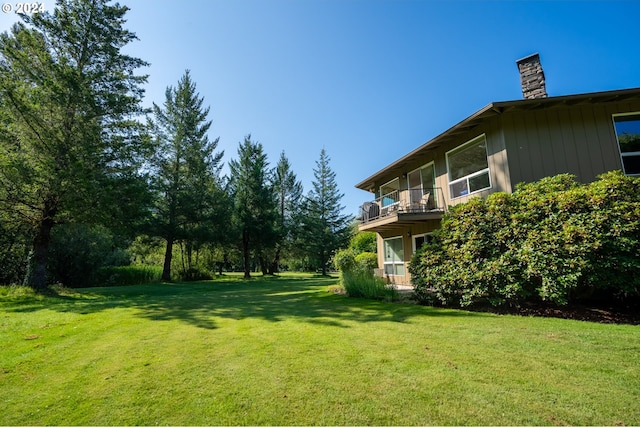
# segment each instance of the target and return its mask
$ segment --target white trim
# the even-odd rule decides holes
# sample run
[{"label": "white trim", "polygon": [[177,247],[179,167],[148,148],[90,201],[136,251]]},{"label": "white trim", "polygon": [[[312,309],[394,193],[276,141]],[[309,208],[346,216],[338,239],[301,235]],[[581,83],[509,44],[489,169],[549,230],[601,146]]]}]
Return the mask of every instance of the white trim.
[{"label": "white trim", "polygon": [[[476,137],[446,152],[445,156],[447,171],[447,175],[449,195],[450,199],[453,200],[459,198],[468,196],[483,191],[492,189],[491,169],[489,165],[488,144],[486,134],[482,133]],[[481,170],[457,179],[451,182],[449,159],[450,154],[455,151],[463,151],[467,146],[477,142],[480,138],[484,138],[485,146],[485,153],[487,160],[487,168]],[[451,185],[466,180],[467,182],[467,189],[469,186],[468,179],[486,173],[488,174],[489,180],[489,186],[463,195],[455,196],[451,193]]]},{"label": "white trim", "polygon": [[[406,267],[404,257],[404,239],[402,235],[388,238],[383,238],[382,246],[383,252],[382,256],[383,262],[383,271],[385,275],[402,277],[406,275]],[[385,243],[390,240],[395,240],[397,239],[401,239],[402,255],[402,259],[399,261],[394,261],[386,262],[386,256],[385,249],[386,251]],[[386,274],[386,265],[392,265],[394,266],[398,265],[402,265],[404,274],[400,275],[392,274]],[[393,269],[395,273],[395,267]]]},{"label": "white trim", "polygon": [[624,174],[628,176],[640,176],[640,173],[634,174],[626,173],[624,165],[623,157],[636,157],[640,156],[640,152],[634,152],[622,153],[619,142],[615,119],[616,117],[637,116],[640,122],[640,112],[628,112],[626,113],[618,113],[612,114],[612,121],[614,132],[615,137],[615,141],[619,151],[621,164],[621,168]]},{"label": "white trim", "polygon": [[416,245],[416,238],[425,237],[429,235],[433,235],[433,231],[430,232],[413,235],[412,236],[412,246],[413,253],[414,255],[417,250]]},{"label": "white trim", "polygon": [[[397,177],[380,186],[379,191],[380,204],[381,208],[388,208],[391,206],[398,206],[400,201],[399,199],[400,197],[400,179],[401,178]],[[384,200],[385,196],[386,196],[393,193],[393,192],[397,192],[398,194],[398,200],[394,202],[387,205],[384,205]],[[397,188],[398,189],[382,194],[382,188],[394,182],[398,181]]]}]

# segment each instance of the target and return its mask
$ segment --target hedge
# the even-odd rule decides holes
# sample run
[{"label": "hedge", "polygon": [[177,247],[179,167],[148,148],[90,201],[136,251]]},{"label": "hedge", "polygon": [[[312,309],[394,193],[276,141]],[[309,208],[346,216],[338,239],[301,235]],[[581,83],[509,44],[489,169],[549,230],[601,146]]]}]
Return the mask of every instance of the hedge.
[{"label": "hedge", "polygon": [[584,298],[605,295],[617,298],[626,298],[640,295],[640,178],[625,177],[619,170],[601,175],[594,183],[580,185],[572,175],[562,174],[532,183],[518,185],[512,194],[494,193],[485,199],[475,198],[466,203],[452,207],[444,217],[441,228],[434,235],[433,241],[414,254],[409,267],[416,290],[416,296],[421,302],[463,306],[487,301],[493,304],[519,304],[527,300],[543,300],[561,305]]}]

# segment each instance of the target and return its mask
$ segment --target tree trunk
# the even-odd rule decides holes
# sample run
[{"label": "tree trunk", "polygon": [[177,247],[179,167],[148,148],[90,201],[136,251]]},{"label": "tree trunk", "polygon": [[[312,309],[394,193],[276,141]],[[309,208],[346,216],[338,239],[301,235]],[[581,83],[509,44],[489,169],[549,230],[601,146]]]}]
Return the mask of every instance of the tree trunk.
[{"label": "tree trunk", "polygon": [[243,238],[242,242],[243,250],[244,272],[244,279],[251,279],[250,270],[250,260],[249,241],[248,234],[247,230],[243,230]]},{"label": "tree trunk", "polygon": [[263,275],[268,275],[269,273],[266,260],[263,255],[260,255],[259,260],[261,271]]},{"label": "tree trunk", "polygon": [[54,225],[53,216],[54,212],[52,210],[47,216],[46,212],[40,223],[32,244],[32,250],[30,256],[29,263],[25,280],[25,284],[39,291],[46,289],[47,284],[46,269],[48,261],[49,251],[49,247],[51,239],[51,231]]},{"label": "tree trunk", "polygon": [[322,276],[326,276],[327,275],[326,268],[326,264],[327,262],[325,258],[325,252],[323,251],[321,251],[320,259],[321,263]]},{"label": "tree trunk", "polygon": [[269,268],[269,274],[274,275],[279,272],[279,266],[281,249],[279,247],[276,249],[276,253],[274,259],[270,265]]},{"label": "tree trunk", "polygon": [[161,281],[167,281],[167,282],[171,280],[171,274],[172,252],[174,240],[173,237],[168,237],[167,242],[164,260],[164,263],[162,277]]}]

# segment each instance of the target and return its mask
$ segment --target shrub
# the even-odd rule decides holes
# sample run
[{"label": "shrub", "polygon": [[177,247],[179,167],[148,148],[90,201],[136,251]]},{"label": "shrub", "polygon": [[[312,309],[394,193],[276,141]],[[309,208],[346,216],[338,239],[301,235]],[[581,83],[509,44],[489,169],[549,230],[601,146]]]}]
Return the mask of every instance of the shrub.
[{"label": "shrub", "polygon": [[423,302],[432,302],[433,298],[446,305],[467,305],[486,300],[494,304],[517,304],[532,298],[563,304],[598,292],[621,296],[639,295],[640,291],[640,260],[636,255],[640,247],[640,179],[626,177],[620,172],[611,172],[601,176],[598,181],[588,185],[578,184],[572,176],[565,174],[518,186],[513,194],[494,193],[485,200],[477,198],[452,208],[442,221],[442,228],[435,233],[433,242],[414,255],[409,267],[416,287],[416,297]]},{"label": "shrub", "polygon": [[140,265],[132,265],[130,266],[119,266],[103,267],[98,270],[97,276],[93,284],[95,286],[125,286],[160,282],[162,273],[162,267],[158,266]]},{"label": "shrub", "polygon": [[81,224],[68,224],[55,227],[52,232],[48,269],[51,283],[61,283],[68,287],[77,287],[90,286],[96,281],[98,269],[103,266],[128,264],[129,258],[125,251],[116,247],[113,235],[106,228],[97,226],[93,227]]},{"label": "shrub", "polygon": [[376,244],[377,234],[374,232],[361,231],[356,233],[352,238],[349,244],[349,248],[353,250],[357,253],[370,252],[375,253],[377,249]]},{"label": "shrub", "polygon": [[355,262],[356,268],[360,269],[364,271],[373,271],[373,269],[377,268],[378,264],[378,259],[376,253],[368,252],[362,252],[355,256]]},{"label": "shrub", "polygon": [[334,265],[340,272],[340,280],[348,296],[357,297],[392,300],[397,299],[397,291],[387,286],[384,279],[374,275],[374,270],[377,266],[377,257],[376,253],[364,252],[356,255],[354,249],[346,249],[337,252],[334,258]]},{"label": "shrub", "polygon": [[375,276],[372,272],[357,269],[349,271],[341,271],[341,282],[348,296],[353,297],[367,298],[385,300],[392,300],[397,299],[397,292],[394,288],[387,287],[385,280],[383,278]]},{"label": "shrub", "polygon": [[356,267],[355,257],[356,255],[354,251],[350,249],[343,249],[336,252],[334,256],[334,267],[340,271],[351,271]]}]

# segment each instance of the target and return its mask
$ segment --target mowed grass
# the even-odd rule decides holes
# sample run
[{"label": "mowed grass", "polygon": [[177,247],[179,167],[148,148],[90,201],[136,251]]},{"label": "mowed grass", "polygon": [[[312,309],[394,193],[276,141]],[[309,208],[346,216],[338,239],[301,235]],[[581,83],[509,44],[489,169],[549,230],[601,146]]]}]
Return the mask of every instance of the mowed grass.
[{"label": "mowed grass", "polygon": [[337,279],[289,276],[245,281],[233,276],[208,282],[83,289],[46,297],[10,291],[0,295],[0,424],[5,425],[380,425],[593,425],[640,425],[640,331],[639,326],[598,324],[568,320],[502,316],[348,298],[326,291]]}]

